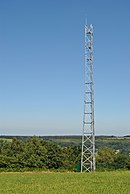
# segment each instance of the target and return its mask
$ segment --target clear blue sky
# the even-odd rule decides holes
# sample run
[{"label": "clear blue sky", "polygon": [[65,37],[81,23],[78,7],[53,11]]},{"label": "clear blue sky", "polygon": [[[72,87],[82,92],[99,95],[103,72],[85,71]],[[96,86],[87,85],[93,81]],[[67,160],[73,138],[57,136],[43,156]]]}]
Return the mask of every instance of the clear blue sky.
[{"label": "clear blue sky", "polygon": [[96,134],[125,135],[130,133],[130,20],[130,0],[108,0],[110,1],[102,0],[57,0],[53,1],[45,0],[6,0],[0,2],[0,135],[35,135],[72,134],[81,134],[82,130],[83,111],[84,71],[84,30],[85,18],[87,17],[89,23],[92,23],[94,27],[94,71],[95,93],[95,126]]}]

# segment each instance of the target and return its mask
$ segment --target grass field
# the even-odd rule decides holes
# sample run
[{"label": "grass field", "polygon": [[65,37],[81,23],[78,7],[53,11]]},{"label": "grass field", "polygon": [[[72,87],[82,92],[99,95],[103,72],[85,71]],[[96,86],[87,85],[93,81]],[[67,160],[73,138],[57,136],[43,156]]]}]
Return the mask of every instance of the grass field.
[{"label": "grass field", "polygon": [[48,173],[1,173],[0,176],[0,194],[130,194],[130,171],[122,171],[118,172],[114,171],[115,172],[106,172],[84,173]]}]

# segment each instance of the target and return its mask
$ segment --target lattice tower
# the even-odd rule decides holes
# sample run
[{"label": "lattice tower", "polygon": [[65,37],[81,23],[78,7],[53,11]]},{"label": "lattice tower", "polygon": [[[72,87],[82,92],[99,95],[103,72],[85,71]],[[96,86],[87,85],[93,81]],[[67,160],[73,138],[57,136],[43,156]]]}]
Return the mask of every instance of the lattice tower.
[{"label": "lattice tower", "polygon": [[81,166],[81,172],[86,172],[95,171],[95,139],[94,120],[94,92],[93,73],[93,28],[91,23],[91,25],[87,25],[86,23],[85,28],[85,73],[84,93],[84,110],[83,125],[82,144]]}]

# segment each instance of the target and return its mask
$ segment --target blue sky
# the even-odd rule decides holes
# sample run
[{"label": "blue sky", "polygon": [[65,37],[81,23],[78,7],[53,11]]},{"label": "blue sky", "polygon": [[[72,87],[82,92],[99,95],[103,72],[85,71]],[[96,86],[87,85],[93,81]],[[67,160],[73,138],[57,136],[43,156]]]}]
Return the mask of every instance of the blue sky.
[{"label": "blue sky", "polygon": [[65,134],[81,134],[82,130],[83,111],[84,71],[84,27],[86,17],[89,23],[93,23],[94,31],[94,72],[95,94],[95,126],[96,134],[111,135],[125,135],[130,134],[130,75],[130,11],[130,0],[114,0],[116,1],[94,0],[90,1],[86,0],[68,0],[64,1],[60,0],[51,1],[43,0],[12,0],[0,1],[0,88],[1,92],[0,99],[0,135],[42,135]]}]

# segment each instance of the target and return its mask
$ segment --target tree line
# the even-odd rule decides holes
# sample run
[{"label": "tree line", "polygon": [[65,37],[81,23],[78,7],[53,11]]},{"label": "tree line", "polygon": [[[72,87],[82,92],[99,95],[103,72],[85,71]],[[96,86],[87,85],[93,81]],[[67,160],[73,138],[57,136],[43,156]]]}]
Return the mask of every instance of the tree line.
[{"label": "tree line", "polygon": [[[27,138],[25,141],[14,138],[10,141],[0,139],[0,171],[21,171],[38,169],[39,170],[59,170],[76,171],[80,171],[81,146],[72,145],[64,147],[57,144],[52,141],[48,141],[35,136],[33,137]],[[115,150],[111,148],[107,147],[103,147],[103,148],[97,150],[96,153],[96,162],[97,170],[101,170],[120,169],[130,169],[130,154],[128,153],[122,153],[118,150]]]}]

